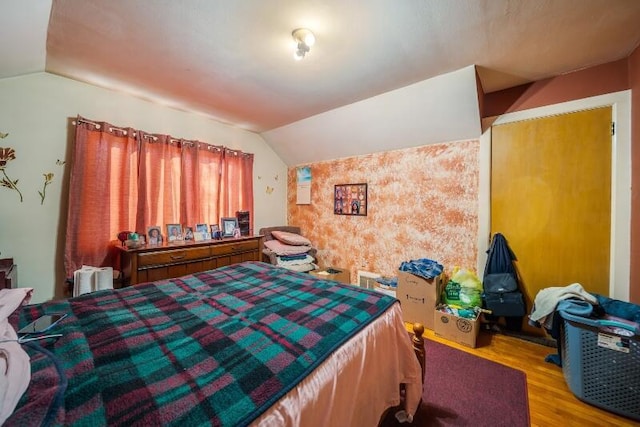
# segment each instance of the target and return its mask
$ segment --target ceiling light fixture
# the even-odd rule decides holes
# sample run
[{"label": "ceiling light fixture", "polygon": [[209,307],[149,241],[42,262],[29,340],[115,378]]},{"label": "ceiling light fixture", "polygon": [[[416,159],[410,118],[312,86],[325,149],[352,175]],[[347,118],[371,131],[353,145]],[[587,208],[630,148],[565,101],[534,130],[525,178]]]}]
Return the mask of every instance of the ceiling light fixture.
[{"label": "ceiling light fixture", "polygon": [[311,46],[313,46],[315,42],[315,37],[313,33],[308,29],[304,28],[299,28],[292,31],[292,36],[296,44],[296,48],[294,53],[294,57],[296,60],[300,60],[304,58],[306,54],[310,51]]}]

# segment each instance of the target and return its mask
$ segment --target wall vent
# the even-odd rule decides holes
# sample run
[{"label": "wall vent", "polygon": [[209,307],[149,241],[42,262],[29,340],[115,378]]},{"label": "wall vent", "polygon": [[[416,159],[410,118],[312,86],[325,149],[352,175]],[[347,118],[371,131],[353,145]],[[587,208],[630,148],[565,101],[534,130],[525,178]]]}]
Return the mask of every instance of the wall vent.
[{"label": "wall vent", "polygon": [[373,289],[376,282],[375,278],[380,278],[382,275],[372,272],[358,270],[357,275],[357,284],[361,287],[369,289]]}]

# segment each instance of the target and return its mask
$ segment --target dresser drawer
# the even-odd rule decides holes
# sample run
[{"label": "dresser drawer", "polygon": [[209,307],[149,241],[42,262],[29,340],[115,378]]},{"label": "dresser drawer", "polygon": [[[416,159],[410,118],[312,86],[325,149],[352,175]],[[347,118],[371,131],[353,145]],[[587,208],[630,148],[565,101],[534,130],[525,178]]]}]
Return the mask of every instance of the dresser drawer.
[{"label": "dresser drawer", "polygon": [[224,255],[241,252],[256,250],[259,248],[259,240],[252,240],[250,241],[236,242],[225,244],[216,245],[211,247],[211,253],[213,256]]},{"label": "dresser drawer", "polygon": [[232,264],[247,261],[255,261],[260,259],[261,243],[263,236],[250,236],[237,239],[213,240],[200,242],[166,243],[153,247],[127,248],[122,246],[119,241],[113,242],[120,254],[121,269],[124,277],[122,281],[123,286],[133,285],[144,282],[168,279],[213,269]]},{"label": "dresser drawer", "polygon": [[159,265],[175,263],[201,259],[209,257],[211,252],[210,247],[202,247],[198,248],[189,248],[170,250],[159,252],[155,252],[139,254],[138,259],[138,268]]}]

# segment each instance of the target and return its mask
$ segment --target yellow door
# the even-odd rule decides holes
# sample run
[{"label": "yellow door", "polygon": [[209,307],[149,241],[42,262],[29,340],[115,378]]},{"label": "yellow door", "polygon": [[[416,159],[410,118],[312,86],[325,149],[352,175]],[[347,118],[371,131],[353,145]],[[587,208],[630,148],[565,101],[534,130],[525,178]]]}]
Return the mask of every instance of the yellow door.
[{"label": "yellow door", "polygon": [[611,211],[611,167],[612,151],[611,132],[612,112],[610,107],[601,108],[494,126],[492,130],[491,152],[491,234],[499,232],[504,235],[518,259],[516,264],[522,279],[522,289],[526,295],[529,312],[536,294],[543,288],[581,283],[587,291],[609,295],[609,278]]}]

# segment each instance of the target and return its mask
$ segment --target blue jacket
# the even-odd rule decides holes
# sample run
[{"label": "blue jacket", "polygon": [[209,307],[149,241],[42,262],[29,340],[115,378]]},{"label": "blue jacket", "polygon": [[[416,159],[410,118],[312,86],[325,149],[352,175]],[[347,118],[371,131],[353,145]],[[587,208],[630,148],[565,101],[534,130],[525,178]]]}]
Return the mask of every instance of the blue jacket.
[{"label": "blue jacket", "polygon": [[505,237],[500,233],[495,233],[493,237],[489,248],[487,251],[488,257],[485,265],[484,276],[485,278],[488,274],[497,273],[511,273],[517,281],[518,277],[513,261],[517,260],[516,256],[509,247]]}]

